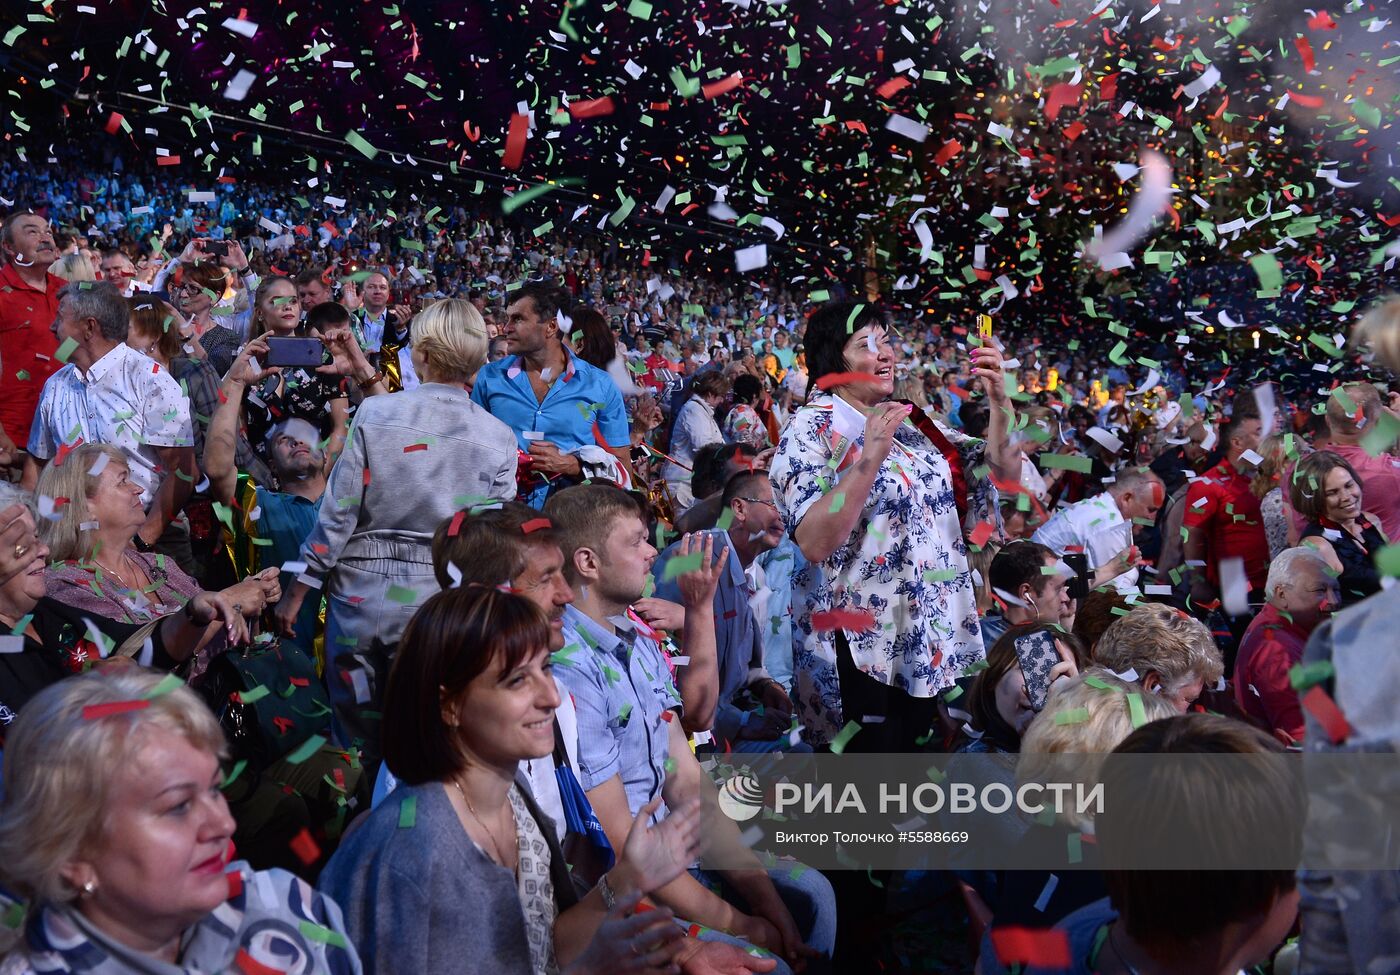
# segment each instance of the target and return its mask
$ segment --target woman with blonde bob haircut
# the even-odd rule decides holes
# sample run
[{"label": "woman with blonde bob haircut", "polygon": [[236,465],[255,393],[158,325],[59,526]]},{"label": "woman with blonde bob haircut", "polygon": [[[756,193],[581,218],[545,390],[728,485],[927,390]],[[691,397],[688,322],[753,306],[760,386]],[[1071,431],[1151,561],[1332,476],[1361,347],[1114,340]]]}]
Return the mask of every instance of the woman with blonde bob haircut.
[{"label": "woman with blonde bob haircut", "polygon": [[328,599],[326,630],[327,672],[337,744],[348,747],[358,740],[372,754],[378,754],[380,700],[396,643],[415,610],[438,589],[430,547],[436,527],[459,511],[462,496],[484,504],[516,498],[517,449],[514,431],[473,401],[465,387],[485,360],[488,340],[480,313],[467,300],[447,299],[424,308],[412,321],[412,363],[422,384],[396,393],[367,398],[357,412],[347,444],[329,477],[318,521],[300,551],[308,570],[290,587],[275,612],[283,633],[291,636],[305,596],[324,583]]},{"label": "woman with blonde bob haircut", "polygon": [[71,677],[50,686],[29,702],[7,735],[4,802],[0,804],[0,877],[30,902],[22,943],[9,959],[19,972],[154,973],[189,971],[265,970],[279,960],[300,959],[297,971],[311,975],[357,975],[361,969],[356,953],[346,942],[339,907],[284,870],[255,872],[244,863],[229,864],[234,823],[221,791],[224,739],[212,712],[176,679],[134,665]]},{"label": "woman with blonde bob haircut", "polygon": [[1133,680],[1149,693],[1163,697],[1183,714],[1207,686],[1214,686],[1224,673],[1224,661],[1210,631],[1203,623],[1167,605],[1144,602],[1113,622],[1103,633],[1093,651],[1093,662],[1117,674],[1135,673]]}]

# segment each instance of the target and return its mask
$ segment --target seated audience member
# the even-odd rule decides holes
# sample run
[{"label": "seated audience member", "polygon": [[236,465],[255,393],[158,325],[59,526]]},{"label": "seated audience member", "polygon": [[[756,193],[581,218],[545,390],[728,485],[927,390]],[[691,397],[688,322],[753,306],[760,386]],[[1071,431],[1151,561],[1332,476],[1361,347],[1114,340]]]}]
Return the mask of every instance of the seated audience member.
[{"label": "seated audience member", "polygon": [[[1076,782],[1091,790],[1097,783],[1102,759],[1132,732],[1137,725],[1176,714],[1169,703],[1142,692],[1140,687],[1122,681],[1101,668],[1091,668],[1080,674],[1052,683],[1045,706],[1028,725],[1021,739],[1021,760],[1016,769],[1016,783]],[[1008,870],[997,873],[994,897],[988,897],[995,923],[982,945],[983,971],[998,972],[992,947],[998,928],[1045,926],[1107,895],[1102,874],[1092,868],[1051,873],[1045,870]],[[1047,822],[1022,820],[1020,835],[1013,840],[1028,852],[1033,849],[1066,849],[1071,837],[1093,832],[1093,818],[1070,807]],[[1085,842],[1081,847],[1085,862],[1097,863],[1094,845]]]},{"label": "seated audience member", "polygon": [[1074,601],[1069,594],[1069,586],[1074,574],[1051,549],[1034,541],[1018,540],[1003,546],[991,562],[989,572],[991,595],[1001,611],[984,615],[980,621],[984,645],[991,646],[1010,626],[1035,621],[1058,624],[1068,629],[1073,625]]},{"label": "seated audience member", "polygon": [[185,661],[208,640],[213,623],[221,623],[230,642],[246,641],[248,631],[242,615],[224,594],[198,592],[178,611],[157,617],[153,625],[127,623],[85,611],[48,597],[45,575],[49,550],[38,538],[27,492],[0,480],[0,615],[0,624],[24,640],[20,650],[0,654],[0,737],[31,697],[49,685],[110,656],[129,656],[146,665],[169,671]]},{"label": "seated audience member", "polygon": [[701,947],[683,936],[664,909],[627,927],[628,937],[594,937],[610,913],[615,920],[636,906],[640,896],[682,874],[699,847],[699,802],[677,810],[655,827],[647,823],[659,799],[632,817],[617,864],[580,900],[550,822],[534,802],[519,772],[520,762],[545,757],[554,749],[553,712],[561,699],[550,671],[551,629],[543,612],[527,598],[472,584],[442,591],[429,598],[410,623],[392,668],[384,704],[384,760],[402,785],[347,837],[322,875],[319,888],[343,906],[350,940],[362,950],[366,973],[455,973],[608,975],[639,954],[658,969]]},{"label": "seated audience member", "polygon": [[[560,534],[568,579],[577,596],[564,615],[566,650],[558,670],[578,709],[581,782],[613,847],[619,849],[634,815],[660,796],[666,800],[657,816],[713,792],[682,728],[681,700],[652,630],[629,609],[642,595],[657,551],[649,544],[642,513],[633,496],[611,485],[596,484],[571,487],[551,497],[545,511]],[[728,939],[777,951],[785,962],[779,973],[829,955],[834,944],[834,896],[824,876],[812,870],[762,869],[754,857],[752,869],[727,871],[712,876],[727,896],[716,895],[699,877],[712,878],[696,870],[682,875],[654,892],[655,899],[688,920],[714,930],[703,936]],[[750,858],[732,821],[718,814],[713,821],[722,828],[711,838],[738,857]],[[701,562],[712,593],[719,569]]]},{"label": "seated audience member", "polygon": [[721,515],[723,488],[730,478],[742,471],[766,468],[766,462],[760,462],[758,454],[747,443],[711,444],[699,449],[694,456],[691,486],[697,500],[694,506],[676,518],[675,527],[678,532],[687,533],[712,529]]},{"label": "seated audience member", "polygon": [[1016,638],[1048,631],[1054,638],[1061,661],[1052,667],[1049,676],[1052,685],[1061,679],[1075,676],[1079,671],[1080,654],[1077,640],[1060,630],[1057,624],[1034,620],[1008,628],[992,645],[987,657],[987,666],[979,670],[967,683],[967,692],[948,703],[949,715],[966,723],[962,727],[963,742],[956,750],[961,753],[1017,753],[1021,737],[1037,713],[1027,695],[1024,675],[1016,647]]},{"label": "seated audience member", "polygon": [[336,905],[284,870],[254,871],[245,863],[230,863],[235,824],[223,795],[225,740],[215,717],[192,691],[149,669],[130,666],[72,677],[47,688],[29,701],[6,739],[4,801],[0,803],[0,881],[31,901],[22,941],[5,970],[19,972],[143,973],[273,971],[294,958],[302,975],[359,975],[361,967]]},{"label": "seated audience member", "polygon": [[308,570],[291,585],[275,612],[281,633],[292,636],[306,595],[324,585],[328,602],[325,643],[335,739],[343,748],[358,742],[372,751],[378,748],[377,711],[394,644],[418,605],[438,589],[431,560],[431,539],[437,527],[459,509],[461,496],[489,502],[514,498],[517,453],[509,429],[473,402],[462,386],[482,365],[487,341],[478,310],[464,299],[446,299],[429,306],[414,319],[412,360],[421,384],[409,390],[367,398],[356,415],[353,435],[332,471],[316,525],[303,544],[300,560]]},{"label": "seated audience member", "polygon": [[1085,552],[1094,575],[1089,588],[1112,583],[1121,593],[1130,594],[1138,592],[1139,576],[1133,538],[1140,525],[1152,525],[1165,499],[1160,477],[1145,468],[1130,468],[1119,472],[1105,492],[1060,509],[1032,535],[1033,540],[1062,555],[1076,548]]},{"label": "seated audience member", "polygon": [[1362,488],[1360,480],[1349,463],[1331,451],[1317,451],[1300,461],[1291,477],[1290,492],[1292,506],[1308,521],[1298,543],[1317,549],[1337,574],[1341,607],[1347,607],[1380,590],[1380,573],[1374,561],[1375,554],[1387,543],[1373,515],[1362,510]]},{"label": "seated audience member", "polygon": [[[1068,964],[1044,964],[1008,940],[1000,950],[1002,964],[1030,962],[1019,969],[1026,975],[1130,975],[1135,972],[1189,972],[1204,975],[1232,975],[1266,961],[1290,931],[1298,912],[1299,898],[1295,870],[1112,870],[1112,863],[1131,862],[1147,835],[1163,830],[1169,817],[1174,832],[1200,836],[1202,849],[1210,850],[1213,836],[1223,862],[1231,855],[1226,845],[1242,834],[1265,838],[1278,858],[1297,860],[1302,850],[1302,811],[1292,782],[1267,766],[1253,765],[1221,796],[1216,769],[1203,762],[1142,764],[1115,763],[1116,755],[1207,754],[1270,755],[1280,747],[1271,738],[1241,722],[1196,713],[1148,722],[1126,737],[1104,764],[1102,775],[1105,797],[1102,811],[1095,819],[1096,843],[1109,896],[1079,909],[1054,925],[1063,935]],[[1226,816],[1235,828],[1222,831],[1218,825]],[[983,972],[992,975],[1005,969],[984,965]]]},{"label": "seated audience member", "polygon": [[1220,652],[1208,628],[1202,623],[1169,606],[1158,604],[1140,604],[1114,622],[1104,631],[1093,652],[1092,661],[1124,679],[1138,683],[1149,693],[1162,696],[1180,712],[1185,712],[1206,688],[1213,687],[1222,678],[1224,666]]},{"label": "seated audience member", "polygon": [[1078,607],[1074,619],[1073,632],[1082,642],[1091,658],[1098,643],[1106,629],[1115,621],[1129,612],[1133,604],[1122,594],[1112,588],[1092,590]]},{"label": "seated audience member", "polygon": [[[152,369],[150,360],[126,344],[130,320],[127,302],[112,284],[99,282],[80,287],[73,283],[62,289],[55,335],[74,344],[66,364],[45,383],[30,436],[24,484],[33,487],[43,467],[76,443],[110,443],[122,449],[131,465],[132,480],[141,487],[141,502],[148,515],[137,533],[146,549],[156,546],[191,494],[197,473],[188,400],[168,372]],[[164,540],[173,553],[188,545],[187,534],[176,527]]]},{"label": "seated audience member", "polygon": [[1303,740],[1304,719],[1298,691],[1293,688],[1288,671],[1301,662],[1309,634],[1338,606],[1338,586],[1324,557],[1314,549],[1302,546],[1284,550],[1272,561],[1266,588],[1268,602],[1247,629],[1238,654],[1233,682],[1236,700],[1242,710],[1288,744]]},{"label": "seated audience member", "polygon": [[[685,650],[691,662],[678,672],[688,731],[712,730],[690,716],[697,711],[714,713],[712,724],[716,749],[721,752],[790,750],[792,704],[785,689],[764,669],[765,646],[751,602],[763,588],[759,555],[773,550],[785,537],[784,526],[773,501],[772,486],[765,471],[737,473],[723,490],[724,510],[730,513],[728,529],[708,533],[716,556],[723,561],[713,599],[713,615],[694,625],[701,640],[692,639],[691,609],[686,608]],[[667,579],[670,561],[698,548],[690,536],[669,546],[652,566],[659,598],[681,603],[695,591],[684,572]],[[705,652],[712,634],[718,669],[697,668],[697,655]],[[651,624],[674,629],[674,621],[650,620]],[[701,688],[693,687],[700,680],[706,681]]]}]

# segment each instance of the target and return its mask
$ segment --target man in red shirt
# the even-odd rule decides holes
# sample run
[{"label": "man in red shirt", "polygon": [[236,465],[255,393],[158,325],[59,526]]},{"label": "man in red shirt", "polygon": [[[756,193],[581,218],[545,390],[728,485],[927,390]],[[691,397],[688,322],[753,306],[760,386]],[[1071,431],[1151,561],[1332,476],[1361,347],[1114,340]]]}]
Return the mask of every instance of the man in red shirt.
[{"label": "man in red shirt", "polygon": [[1364,443],[1388,410],[1375,386],[1369,383],[1351,383],[1334,390],[1328,401],[1326,411],[1331,440],[1327,447],[1353,466],[1361,482],[1363,511],[1377,516],[1388,541],[1400,541],[1400,466],[1400,458],[1390,452],[1393,444]]},{"label": "man in red shirt", "polygon": [[58,291],[67,283],[47,271],[60,255],[47,219],[24,210],[10,215],[0,229],[0,249],[5,263],[0,272],[0,466],[17,466],[20,452],[28,442],[31,425],[45,381],[63,365],[55,357],[58,343],[51,327],[58,313]]},{"label": "man in red shirt", "polygon": [[1297,547],[1281,552],[1270,566],[1267,584],[1268,604],[1249,626],[1242,639],[1233,687],[1237,703],[1246,714],[1259,721],[1287,745],[1302,740],[1305,723],[1300,696],[1290,683],[1289,670],[1301,661],[1309,635],[1339,604],[1338,585],[1323,557],[1310,547]]},{"label": "man in red shirt", "polygon": [[[1220,562],[1234,558],[1242,559],[1250,601],[1261,602],[1269,568],[1269,551],[1258,498],[1252,493],[1250,472],[1257,462],[1245,461],[1246,451],[1256,458],[1261,439],[1262,424],[1258,416],[1237,404],[1236,410],[1221,427],[1220,436],[1227,449],[1223,460],[1188,487],[1183,524],[1186,533],[1183,549],[1188,564],[1192,564],[1191,598],[1196,610],[1220,597]],[[1238,641],[1249,621],[1247,612],[1232,619],[1231,629]]]}]

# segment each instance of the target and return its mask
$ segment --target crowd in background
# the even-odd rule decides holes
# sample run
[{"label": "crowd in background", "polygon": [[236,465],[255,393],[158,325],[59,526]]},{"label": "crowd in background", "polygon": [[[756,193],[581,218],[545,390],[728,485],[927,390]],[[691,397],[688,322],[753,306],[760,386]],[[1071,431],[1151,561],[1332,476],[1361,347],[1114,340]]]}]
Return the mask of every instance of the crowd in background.
[{"label": "crowd in background", "polygon": [[[834,285],[818,298],[780,282],[698,276],[669,258],[581,234],[541,238],[463,205],[391,211],[323,196],[315,225],[284,188],[228,182],[195,202],[186,181],[150,172],[10,168],[0,284],[0,636],[0,878],[15,946],[8,971],[853,971],[894,886],[762,860],[734,827],[700,829],[715,793],[701,764],[707,754],[957,752],[973,756],[1346,749],[1400,737],[1383,693],[1400,682],[1381,629],[1395,617],[1383,553],[1400,531],[1400,393],[1392,386],[1400,309],[1387,303],[1362,320],[1341,368],[1305,377],[1251,373],[1200,337],[1165,336],[1128,361],[1094,322],[1007,333],[897,312]],[[1394,953],[1394,878],[1228,871],[1195,880],[1089,870],[1050,882],[1034,870],[951,874],[986,971],[1231,972],[1257,965],[1308,972],[1362,971]],[[1038,827],[1097,834],[1103,857],[1134,843],[1132,817],[1118,809],[1102,823],[1009,824],[1006,845]],[[1185,784],[1117,785],[1146,808]],[[696,865],[703,842],[746,863],[721,872]],[[1252,816],[1278,796],[1267,782],[1239,783]],[[1024,930],[1051,931],[1065,959],[1025,949]],[[1284,809],[1247,827],[1293,837]],[[1360,906],[1342,900],[1357,883],[1375,895]]]}]

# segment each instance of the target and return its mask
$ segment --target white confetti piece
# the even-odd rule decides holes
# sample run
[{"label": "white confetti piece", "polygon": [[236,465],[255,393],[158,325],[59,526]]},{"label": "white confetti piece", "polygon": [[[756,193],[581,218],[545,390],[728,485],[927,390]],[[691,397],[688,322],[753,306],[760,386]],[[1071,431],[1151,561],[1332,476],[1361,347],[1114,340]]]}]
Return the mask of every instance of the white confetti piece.
[{"label": "white confetti piece", "polygon": [[903,116],[896,114],[890,116],[887,120],[885,128],[890,131],[916,142],[921,143],[926,140],[930,132],[929,127],[923,124]]},{"label": "white confetti piece", "polygon": [[247,96],[256,77],[252,72],[240,69],[224,90],[224,98],[233,101],[243,101]]},{"label": "white confetti piece", "polygon": [[736,271],[741,273],[763,267],[768,264],[767,244],[758,244],[747,248],[735,249],[734,254]]},{"label": "white confetti piece", "polygon": [[1220,560],[1218,568],[1221,587],[1221,595],[1223,607],[1226,613],[1233,616],[1243,615],[1249,611],[1249,603],[1248,599],[1249,585],[1245,572],[1243,559],[1239,557],[1231,557]]},{"label": "white confetti piece", "polygon": [[246,20],[234,18],[229,18],[224,21],[222,26],[236,33],[248,38],[254,37],[259,27],[256,23]]}]

